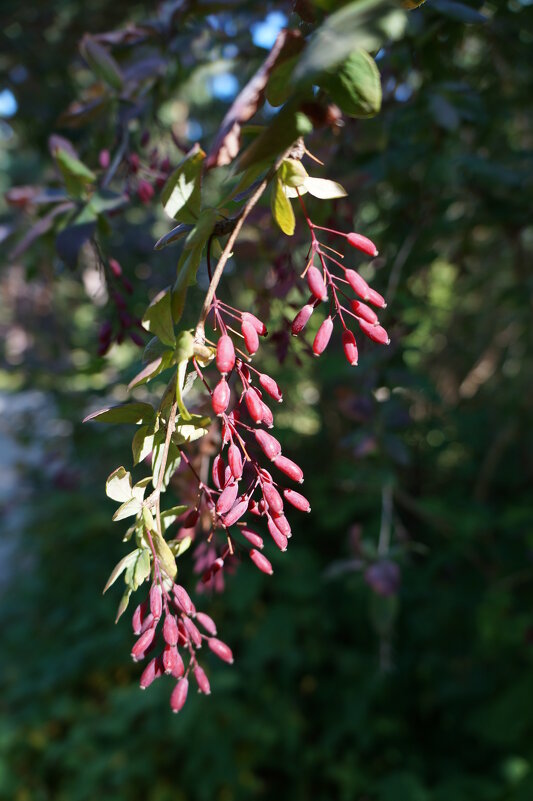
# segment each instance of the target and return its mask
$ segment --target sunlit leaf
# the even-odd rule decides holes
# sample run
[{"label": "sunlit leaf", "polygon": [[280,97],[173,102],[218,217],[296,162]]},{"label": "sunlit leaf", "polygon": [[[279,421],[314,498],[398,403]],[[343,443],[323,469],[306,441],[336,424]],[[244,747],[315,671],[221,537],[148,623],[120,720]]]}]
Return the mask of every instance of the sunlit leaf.
[{"label": "sunlit leaf", "polygon": [[132,498],[132,485],[130,473],[122,466],[111,473],[106,482],[106,495],[110,498],[121,503]]},{"label": "sunlit leaf", "polygon": [[176,169],[168,178],[163,188],[161,196],[163,207],[168,216],[185,223],[195,223],[200,212],[201,204],[201,185],[202,171],[205,154],[198,145],[195,145]]},{"label": "sunlit leaf", "polygon": [[119,561],[112,571],[103,590],[103,594],[111,587],[118,578],[128,567],[134,563],[139,553],[138,548],[125,556]]},{"label": "sunlit leaf", "polygon": [[291,203],[284,193],[281,180],[278,176],[273,183],[271,198],[271,208],[274,219],[281,230],[287,235],[292,236],[295,229],[295,218]]},{"label": "sunlit leaf", "polygon": [[150,303],[143,317],[142,323],[146,329],[157,336],[163,343],[174,348],[175,340],[174,327],[171,308],[171,288],[167,287],[159,292]]},{"label": "sunlit leaf", "polygon": [[308,192],[315,197],[322,199],[333,199],[346,196],[347,194],[343,187],[337,182],[327,179],[308,177],[305,180],[304,185]]},{"label": "sunlit leaf", "polygon": [[118,424],[116,423],[131,424],[136,424],[153,421],[155,414],[155,410],[150,404],[142,402],[132,402],[110,407],[106,407],[97,411],[93,412],[84,418],[83,422],[95,421],[101,423]]}]

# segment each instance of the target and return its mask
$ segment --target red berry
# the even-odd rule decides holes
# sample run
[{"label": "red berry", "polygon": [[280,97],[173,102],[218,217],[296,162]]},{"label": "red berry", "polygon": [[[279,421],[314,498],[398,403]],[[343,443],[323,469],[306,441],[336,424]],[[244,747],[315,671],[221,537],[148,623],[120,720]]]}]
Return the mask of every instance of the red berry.
[{"label": "red berry", "polygon": [[267,524],[269,532],[272,538],[279,549],[283,552],[287,551],[287,546],[288,542],[287,538],[280,530],[276,525],[270,516],[268,516]]},{"label": "red berry", "polygon": [[190,597],[185,588],[180,585],[175,584],[173,587],[173,592],[177,603],[181,610],[187,615],[195,615],[195,608],[193,603]]},{"label": "red berry", "polygon": [[163,674],[163,670],[161,662],[158,658],[153,658],[146,666],[140,678],[140,688],[144,690],[152,684],[154,680]]},{"label": "red berry", "polygon": [[225,516],[223,520],[224,524],[228,528],[236,523],[248,510],[248,499],[244,499],[234,505]]},{"label": "red berry", "polygon": [[291,489],[284,489],[284,496],[287,501],[296,508],[304,512],[310,512],[311,508],[308,500],[301,494]]},{"label": "red berry", "polygon": [[216,506],[216,510],[219,515],[227,513],[233,505],[236,499],[238,492],[238,487],[237,483],[233,481],[225,487],[218,499]]},{"label": "red berry", "polygon": [[216,415],[222,415],[227,410],[230,398],[230,389],[226,380],[223,376],[214,389],[212,396],[212,408]]},{"label": "red berry", "polygon": [[355,293],[359,295],[363,299],[367,300],[369,297],[370,288],[366,282],[356,271],[349,269],[345,270],[346,279]]},{"label": "red berry", "polygon": [[385,299],[375,290],[369,287],[368,294],[366,299],[372,304],[381,308],[386,308],[386,304]]},{"label": "red berry", "polygon": [[213,653],[222,660],[230,664],[232,664],[234,660],[232,652],[228,645],[223,642],[215,637],[208,638],[208,646]]},{"label": "red berry", "polygon": [[386,331],[381,325],[372,325],[363,320],[359,320],[359,324],[364,333],[372,340],[380,344],[389,344],[390,340]]},{"label": "red berry", "polygon": [[135,661],[139,661],[143,659],[153,642],[155,637],[155,628],[149,628],[140,636],[134,645],[131,652],[132,659]]},{"label": "red berry", "polygon": [[217,634],[216,624],[209,615],[199,612],[196,617],[196,621],[211,635],[213,636]]},{"label": "red berry", "polygon": [[314,310],[314,306],[311,304],[306,304],[298,313],[294,319],[291,326],[291,331],[292,335],[296,336],[301,332],[307,323],[312,314]]},{"label": "red berry", "polygon": [[197,683],[199,691],[204,694],[209,695],[211,691],[209,681],[205,672],[198,664],[193,671],[195,679]]},{"label": "red berry", "polygon": [[304,479],[302,470],[296,463],[284,456],[278,455],[274,460],[275,466],[293,480],[299,483],[302,483]]},{"label": "red berry", "polygon": [[263,545],[263,540],[260,536],[250,529],[246,527],[242,527],[239,532],[256,548],[262,549],[264,544]]},{"label": "red berry", "polygon": [[272,512],[276,514],[281,514],[283,511],[283,501],[278,492],[272,484],[266,482],[262,484],[262,490],[265,501]]},{"label": "red berry", "polygon": [[154,188],[148,181],[144,180],[140,180],[137,187],[137,194],[142,203],[147,204],[150,202],[153,197],[155,192]]},{"label": "red berry", "polygon": [[372,324],[378,323],[378,318],[376,312],[368,306],[360,301],[356,300],[351,300],[351,307],[354,314]]},{"label": "red berry", "polygon": [[260,429],[254,432],[256,440],[266,456],[271,460],[273,460],[281,454],[281,446],[278,440],[268,433]]},{"label": "red berry", "polygon": [[264,323],[260,320],[254,315],[248,312],[244,312],[242,315],[242,320],[247,322],[251,324],[259,335],[264,336],[267,334],[267,329]]},{"label": "red berry", "polygon": [[265,374],[259,374],[259,382],[261,386],[265,391],[268,395],[278,402],[282,402],[282,394],[276,382],[269,376]]},{"label": "red berry", "polygon": [[185,678],[181,678],[177,683],[171,695],[170,702],[171,709],[175,713],[179,712],[183,707],[186,701],[188,692],[188,680]]},{"label": "red berry", "polygon": [[378,256],[378,251],[374,243],[366,237],[357,233],[353,233],[347,234],[347,242],[353,247],[373,257]]},{"label": "red berry", "polygon": [[162,612],[162,594],[161,589],[159,585],[154,584],[151,588],[149,597],[150,599],[150,610],[153,616],[154,620],[159,620],[161,616]]},{"label": "red berry", "polygon": [[232,370],[235,364],[235,352],[233,342],[229,335],[225,334],[218,339],[216,353],[216,366],[220,373],[224,375]]},{"label": "red berry", "polygon": [[110,153],[108,149],[102,149],[99,153],[98,159],[100,167],[103,169],[107,169],[109,167],[111,158],[110,157]]},{"label": "red berry", "polygon": [[178,639],[178,629],[177,622],[174,616],[170,614],[166,614],[163,626],[163,637],[167,645],[173,646],[177,645]]},{"label": "red berry", "polygon": [[221,490],[224,485],[225,481],[225,466],[222,457],[218,453],[213,462],[212,469],[212,476],[213,482],[217,489]]},{"label": "red berry", "polygon": [[322,273],[315,266],[311,266],[307,272],[307,282],[311,292],[317,300],[324,301],[328,298],[327,291]]},{"label": "red berry", "polygon": [[318,356],[322,354],[329,342],[333,329],[333,320],[329,315],[321,325],[318,330],[313,343],[313,349],[314,355]]},{"label": "red berry", "polygon": [[257,424],[261,422],[263,415],[262,403],[258,394],[254,388],[249,388],[245,394],[245,401],[247,409],[253,421]]},{"label": "red berry", "polygon": [[171,675],[178,678],[184,674],[184,664],[176,646],[166,645],[163,652],[162,659],[164,671],[167,675]]},{"label": "red berry", "polygon": [[244,338],[246,348],[250,355],[255,354],[259,347],[259,343],[258,334],[255,327],[251,323],[244,319],[241,326],[241,330]]},{"label": "red berry", "polygon": [[249,553],[251,559],[257,568],[263,572],[269,575],[273,575],[273,569],[271,564],[265,556],[255,549],[251,549]]},{"label": "red berry", "polygon": [[350,330],[346,329],[343,332],[342,339],[343,347],[346,358],[351,366],[355,366],[358,362],[358,351],[355,338],[353,334]]}]

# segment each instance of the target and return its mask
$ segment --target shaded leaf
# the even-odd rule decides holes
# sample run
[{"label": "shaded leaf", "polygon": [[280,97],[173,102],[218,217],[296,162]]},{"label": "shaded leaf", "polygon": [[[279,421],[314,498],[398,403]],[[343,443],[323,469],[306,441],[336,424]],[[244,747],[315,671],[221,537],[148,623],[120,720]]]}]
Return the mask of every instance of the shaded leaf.
[{"label": "shaded leaf", "polygon": [[168,178],[163,188],[161,196],[163,207],[168,216],[185,223],[195,223],[200,212],[201,202],[201,186],[202,170],[205,154],[199,145],[195,145],[176,169]]},{"label": "shaded leaf", "polygon": [[9,253],[9,259],[16,259],[20,256],[39,238],[52,228],[55,218],[64,213],[70,211],[74,208],[74,203],[70,201],[53,208],[43,217],[36,222],[25,234],[22,238]]},{"label": "shaded leaf", "polygon": [[142,402],[131,402],[111,407],[107,407],[97,411],[93,412],[84,418],[83,422],[96,421],[96,422],[117,424],[115,423],[134,424],[153,421],[155,414],[155,410],[150,404]]},{"label": "shaded leaf", "polygon": [[266,97],[269,103],[274,107],[280,106],[287,101],[294,90],[290,80],[293,71],[298,61],[298,56],[294,56],[275,67],[271,75],[266,88]]},{"label": "shaded leaf", "polygon": [[261,66],[235,99],[232,105],[225,116],[212,148],[206,160],[206,168],[229,165],[239,152],[241,137],[241,126],[253,117],[263,101],[264,91],[270,74],[276,64],[288,42],[301,38],[301,34],[297,31],[291,30],[284,30],[279,33],[269,54]]},{"label": "shaded leaf", "polygon": [[382,95],[380,73],[374,60],[365,50],[357,49],[350,56],[333,74],[329,73],[318,80],[319,85],[328,91],[332,99],[341,109],[348,116],[364,118],[373,116],[378,113],[381,107]]},{"label": "shaded leaf", "polygon": [[59,256],[69,268],[74,269],[77,264],[80,250],[83,246],[93,236],[96,226],[96,222],[77,223],[67,226],[60,231],[56,238],[56,249]]},{"label": "shaded leaf", "polygon": [[178,241],[192,230],[193,226],[189,224],[181,223],[180,224],[161,237],[157,241],[154,246],[154,250],[159,250]]},{"label": "shaded leaf", "polygon": [[238,166],[241,171],[255,164],[269,160],[277,156],[291,146],[299,137],[310,133],[313,127],[308,117],[298,110],[298,102],[292,102],[283,107],[271,123],[251,144],[245,151],[239,160]]},{"label": "shaded leaf", "polygon": [[487,17],[471,7],[459,2],[455,0],[432,0],[430,7],[431,8],[448,17],[462,23],[471,24],[487,23]]},{"label": "shaded leaf", "polygon": [[129,588],[127,588],[124,593],[119,604],[115,620],[115,625],[126,610],[129,604],[129,600],[132,593],[132,590]]},{"label": "shaded leaf", "polygon": [[174,331],[174,327],[171,308],[171,288],[167,287],[159,292],[150,303],[143,317],[142,321],[145,328],[156,336],[165,344],[169,346],[174,347],[176,341]]},{"label": "shaded leaf", "polygon": [[80,45],[80,50],[83,56],[93,71],[95,75],[105,81],[108,85],[117,90],[121,90],[123,83],[123,78],[118,64],[105,47],[100,44],[91,36],[85,34]]},{"label": "shaded leaf", "polygon": [[149,455],[153,448],[154,433],[151,426],[146,425],[140,427],[135,434],[132,441],[132,446],[133,464],[136,465]]}]

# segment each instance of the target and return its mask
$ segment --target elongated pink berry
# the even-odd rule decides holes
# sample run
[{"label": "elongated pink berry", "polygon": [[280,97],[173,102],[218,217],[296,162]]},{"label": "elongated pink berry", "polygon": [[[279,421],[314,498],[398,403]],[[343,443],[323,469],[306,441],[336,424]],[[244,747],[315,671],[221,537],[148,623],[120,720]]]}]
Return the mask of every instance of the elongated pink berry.
[{"label": "elongated pink berry", "polygon": [[131,650],[131,654],[133,661],[138,661],[142,660],[155,639],[155,628],[150,628],[145,631],[138,639]]},{"label": "elongated pink berry", "polygon": [[241,331],[243,335],[247,351],[251,355],[255,354],[259,347],[259,343],[258,334],[254,326],[246,320],[244,320],[241,325]]},{"label": "elongated pink berry", "polygon": [[150,590],[149,598],[150,604],[150,610],[153,617],[155,621],[159,620],[161,616],[162,612],[162,596],[161,587],[157,584],[153,584]]},{"label": "elongated pink berry", "polygon": [[170,614],[166,614],[163,626],[163,637],[167,645],[173,646],[177,645],[178,639],[178,629],[177,622],[174,616]]},{"label": "elongated pink berry", "polygon": [[281,514],[283,511],[283,500],[278,492],[272,484],[265,482],[262,485],[263,496],[271,511],[277,514]]},{"label": "elongated pink berry", "polygon": [[210,637],[208,640],[208,646],[213,653],[219,658],[229,664],[233,664],[234,660],[232,652],[228,645],[222,641],[214,637]]},{"label": "elongated pink berry", "polygon": [[350,365],[355,366],[358,362],[358,351],[355,338],[353,334],[350,330],[346,329],[343,332],[342,338],[343,348],[346,358]]},{"label": "elongated pink berry", "polygon": [[156,622],[151,612],[146,615],[146,616],[142,622],[140,634],[142,634],[148,629],[153,627]]},{"label": "elongated pink berry", "polygon": [[364,333],[372,340],[380,344],[389,344],[390,340],[386,331],[381,325],[372,325],[363,320],[359,320],[359,324]]},{"label": "elongated pink berry", "polygon": [[178,584],[174,584],[173,588],[173,592],[176,600],[181,610],[187,615],[195,615],[195,608],[193,603],[188,593],[185,588]]},{"label": "elongated pink berry", "polygon": [[273,575],[273,569],[271,564],[265,556],[255,549],[251,549],[249,553],[251,559],[255,566],[260,570],[265,573],[269,575]]},{"label": "elongated pink berry", "polygon": [[245,527],[240,528],[240,533],[256,548],[263,549],[264,545],[263,540],[257,533],[245,526]]},{"label": "elongated pink berry", "polygon": [[221,415],[227,410],[230,398],[230,388],[225,378],[222,377],[213,391],[212,398],[212,406],[213,410],[216,415]]},{"label": "elongated pink berry", "polygon": [[247,409],[253,421],[257,424],[261,422],[263,414],[261,400],[256,390],[252,387],[247,390],[245,394],[245,401]]},{"label": "elongated pink berry", "polygon": [[140,688],[144,690],[150,686],[156,678],[159,678],[163,673],[162,665],[159,658],[153,658],[146,666],[140,678]]},{"label": "elongated pink berry", "polygon": [[238,491],[238,484],[234,481],[225,487],[218,499],[216,506],[217,513],[221,515],[229,511],[233,505],[237,497]]},{"label": "elongated pink berry", "polygon": [[233,369],[235,362],[235,352],[233,342],[229,335],[225,334],[218,339],[216,353],[216,366],[220,373],[224,375]]},{"label": "elongated pink berry", "polygon": [[254,432],[256,440],[263,452],[267,457],[268,459],[273,460],[281,454],[281,445],[278,440],[267,432],[261,429],[258,429]]},{"label": "elongated pink berry", "polygon": [[365,300],[369,298],[370,289],[367,283],[356,271],[349,269],[345,270],[345,277],[351,287],[355,293]]},{"label": "elongated pink berry", "polygon": [[369,288],[367,296],[367,300],[374,305],[380,308],[386,308],[386,302],[382,295],[379,294],[375,289]]},{"label": "elongated pink berry", "polygon": [[322,323],[319,328],[314,339],[313,346],[313,352],[315,356],[321,355],[326,348],[332,335],[333,327],[333,320],[329,315]]},{"label": "elongated pink berry", "polygon": [[291,331],[292,335],[296,336],[303,330],[311,316],[314,310],[314,305],[310,304],[307,304],[298,312],[293,321],[291,327]]},{"label": "elongated pink berry", "polygon": [[187,678],[181,678],[177,683],[172,692],[170,699],[170,705],[173,713],[178,713],[183,707],[186,701],[187,697],[189,684]]},{"label": "elongated pink berry", "polygon": [[282,402],[282,394],[275,380],[266,374],[259,374],[259,382],[261,386],[265,391],[268,395],[278,402]]},{"label": "elongated pink berry", "polygon": [[273,515],[272,519],[279,530],[289,539],[292,535],[291,528],[289,522],[285,516],[282,514],[280,515]]},{"label": "elongated pink berry", "polygon": [[270,534],[274,542],[277,546],[282,552],[286,551],[288,542],[287,538],[280,530],[269,515],[267,521],[267,526]]},{"label": "elongated pink berry", "polygon": [[198,686],[198,691],[204,694],[209,695],[211,691],[210,688],[210,684],[206,674],[202,667],[200,665],[196,665],[193,671],[194,677]]},{"label": "elongated pink berry", "polygon": [[374,243],[366,237],[358,233],[352,232],[347,235],[347,242],[353,247],[373,257],[378,256],[378,251]]},{"label": "elongated pink berry", "polygon": [[216,636],[217,632],[216,624],[210,616],[202,612],[198,612],[196,616],[196,621],[203,627],[206,632],[212,636]]},{"label": "elongated pink berry", "polygon": [[212,476],[213,482],[217,489],[221,489],[224,485],[225,481],[225,466],[222,457],[218,453],[213,462],[212,469]]},{"label": "elongated pink berry", "polygon": [[186,631],[191,641],[192,641],[196,648],[201,648],[202,644],[202,640],[201,635],[197,627],[189,617],[183,617],[182,621]]},{"label": "elongated pink berry", "polygon": [[373,324],[378,322],[378,317],[375,311],[365,304],[360,301],[356,300],[351,300],[351,307],[354,314],[372,324]]},{"label": "elongated pink berry", "polygon": [[328,298],[327,291],[322,274],[316,266],[311,266],[307,272],[307,283],[311,292],[317,300],[324,301]]},{"label": "elongated pink berry", "polygon": [[142,633],[142,625],[146,616],[148,605],[146,601],[137,606],[132,617],[132,625],[133,633],[137,636]]},{"label": "elongated pink berry", "polygon": [[173,677],[178,678],[184,674],[184,664],[176,646],[166,645],[163,652],[162,659],[164,672],[168,675],[172,675]]},{"label": "elongated pink berry", "polygon": [[267,334],[267,329],[265,324],[260,320],[256,316],[249,312],[244,312],[241,316],[243,322],[247,322],[251,324],[259,335],[264,336]]},{"label": "elongated pink berry", "polygon": [[269,428],[272,428],[274,424],[273,414],[269,407],[261,399],[262,417],[261,422]]},{"label": "elongated pink berry", "polygon": [[248,510],[248,501],[245,497],[244,499],[235,504],[226,514],[223,519],[224,525],[228,528],[233,525],[244,516]]},{"label": "elongated pink berry", "polygon": [[299,483],[303,482],[304,478],[302,469],[293,461],[282,455],[278,455],[274,460],[275,466],[291,479]]},{"label": "elongated pink berry", "polygon": [[228,461],[231,472],[234,478],[238,480],[242,477],[243,467],[243,463],[241,453],[239,447],[232,442],[228,450]]},{"label": "elongated pink berry", "polygon": [[287,501],[296,508],[304,512],[311,512],[311,507],[308,500],[301,494],[291,489],[284,489],[284,496]]}]

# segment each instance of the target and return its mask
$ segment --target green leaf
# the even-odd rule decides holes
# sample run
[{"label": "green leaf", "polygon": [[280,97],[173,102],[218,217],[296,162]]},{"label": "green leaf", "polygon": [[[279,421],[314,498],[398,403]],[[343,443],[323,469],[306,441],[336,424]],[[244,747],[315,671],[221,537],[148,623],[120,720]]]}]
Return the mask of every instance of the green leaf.
[{"label": "green leaf", "polygon": [[280,106],[287,101],[294,90],[290,80],[293,71],[298,60],[298,56],[294,56],[284,61],[275,68],[270,77],[266,90],[266,97],[269,103],[274,107]]},{"label": "green leaf", "polygon": [[169,547],[176,558],[184,554],[189,548],[193,540],[189,535],[183,538],[178,540],[174,540],[171,542]]},{"label": "green leaf", "polygon": [[212,233],[217,217],[217,210],[210,208],[208,208],[201,211],[197,222],[188,235],[184,246],[186,249],[190,249],[196,246],[204,244]]},{"label": "green leaf", "polygon": [[309,177],[305,179],[304,185],[308,192],[315,197],[322,199],[333,199],[346,196],[347,194],[343,187],[337,182],[327,179]]},{"label": "green leaf", "polygon": [[179,322],[183,313],[188,287],[196,282],[196,276],[198,268],[200,264],[203,248],[203,244],[195,247],[191,250],[184,250],[178,263],[178,269],[176,281],[172,289],[172,315],[175,323]]},{"label": "green leaf", "polygon": [[[158,482],[159,474],[162,464],[162,458],[164,450],[164,445],[165,431],[160,431],[155,435],[154,440],[152,467],[153,472],[152,481],[154,489]],[[166,488],[172,475],[178,467],[181,459],[180,455],[180,451],[176,444],[171,441],[170,443],[162,486]]]},{"label": "green leaf", "polygon": [[193,414],[187,419],[180,415],[177,419],[176,425],[176,429],[172,436],[172,442],[180,446],[185,443],[189,443],[205,436],[208,432],[211,421],[210,417]]},{"label": "green leaf", "polygon": [[83,422],[95,421],[97,422],[113,424],[136,424],[149,422],[153,420],[155,416],[155,410],[150,404],[142,402],[131,402],[111,407],[107,407],[92,413],[85,417]]},{"label": "green leaf", "polygon": [[406,22],[406,13],[388,0],[356,0],[327,17],[325,22],[313,33],[306,48],[302,54],[292,76],[292,82],[294,86],[310,85],[319,76],[345,61],[355,48],[362,48],[368,51],[376,51],[389,39],[399,38],[403,33]]},{"label": "green leaf", "polygon": [[201,208],[201,189],[202,169],[205,153],[196,145],[187,155],[178,167],[169,177],[162,191],[162,199],[163,207],[168,216],[185,223],[196,223]]},{"label": "green leaf", "polygon": [[318,80],[318,84],[328,91],[333,101],[349,116],[363,118],[371,117],[377,114],[381,108],[382,96],[380,73],[374,60],[365,50],[359,49],[354,51],[346,61],[332,73],[327,74]]},{"label": "green leaf", "polygon": [[136,465],[149,455],[153,448],[153,443],[154,437],[153,426],[146,425],[139,428],[133,437],[132,444],[133,464]]},{"label": "green leaf", "polygon": [[167,287],[159,292],[151,302],[144,315],[142,321],[146,329],[157,336],[163,343],[173,348],[176,342],[175,337],[171,306],[171,288]]},{"label": "green leaf", "polygon": [[166,350],[163,355],[158,357],[148,364],[132,379],[128,385],[128,390],[145,383],[147,383],[166,369],[173,365],[174,357],[174,351]]},{"label": "green leaf", "polygon": [[282,182],[277,176],[272,187],[271,200],[271,208],[274,219],[281,230],[287,235],[292,236],[295,229],[295,218],[291,203],[284,193]]},{"label": "green leaf", "polygon": [[194,340],[191,331],[182,331],[177,337],[175,354],[178,367],[176,377],[176,399],[179,411],[184,419],[190,419],[190,415],[183,400],[183,392],[188,364],[194,353]]},{"label": "green leaf", "polygon": [[296,159],[289,158],[284,160],[280,168],[279,173],[280,178],[283,184],[292,187],[299,187],[303,185],[308,175],[306,170],[300,161]]},{"label": "green leaf", "polygon": [[54,151],[55,160],[64,176],[72,176],[79,179],[85,183],[94,183],[96,180],[96,176],[83,162],[63,149],[59,148]]},{"label": "green leaf", "polygon": [[103,595],[112,586],[120,575],[131,565],[135,562],[138,554],[138,548],[125,556],[120,560],[114,568],[109,577],[103,590]]},{"label": "green leaf", "polygon": [[95,75],[101,79],[114,89],[121,90],[123,83],[123,78],[118,64],[108,51],[94,39],[88,35],[85,35],[80,45],[80,50],[83,56],[93,71]]},{"label": "green leaf", "polygon": [[126,610],[128,606],[130,597],[133,591],[129,588],[127,588],[124,593],[119,604],[115,621],[115,625]]},{"label": "green leaf", "polygon": [[174,555],[165,539],[155,530],[152,535],[155,550],[160,562],[160,564],[165,573],[173,580],[178,572]]},{"label": "green leaf", "polygon": [[291,102],[283,107],[268,127],[253,141],[240,158],[238,164],[239,170],[244,170],[254,164],[274,158],[284,151],[300,137],[310,133],[313,127],[308,117],[298,110],[298,101]]},{"label": "green leaf", "polygon": [[155,250],[159,250],[179,240],[193,229],[193,225],[181,223],[180,224],[164,235],[155,243],[154,248]]},{"label": "green leaf", "polygon": [[142,507],[142,503],[137,497],[133,497],[126,501],[117,509],[112,518],[113,521],[116,522],[131,516],[137,515]]},{"label": "green leaf", "polygon": [[141,584],[149,577],[151,569],[151,564],[150,551],[145,548],[139,550],[136,560],[130,565],[126,571],[125,580],[126,585],[130,586],[133,591],[136,591]]},{"label": "green leaf", "polygon": [[111,473],[106,482],[106,495],[110,498],[121,503],[132,498],[132,485],[130,473],[122,466]]}]

